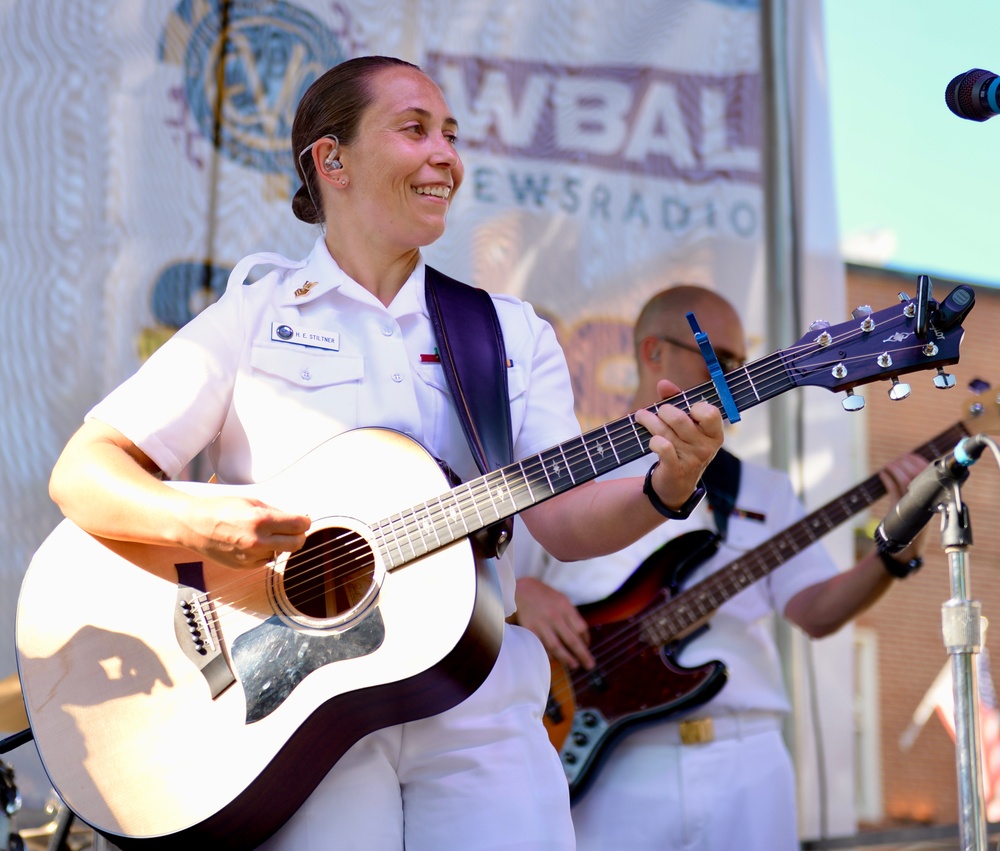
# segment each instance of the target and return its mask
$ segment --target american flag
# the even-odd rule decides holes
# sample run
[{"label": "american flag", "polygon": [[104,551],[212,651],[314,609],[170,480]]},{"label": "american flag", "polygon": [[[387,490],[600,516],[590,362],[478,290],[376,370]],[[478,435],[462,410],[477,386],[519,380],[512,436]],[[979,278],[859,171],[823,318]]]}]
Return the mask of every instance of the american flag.
[{"label": "american flag", "polygon": [[[998,705],[997,694],[990,671],[989,654],[984,646],[976,656],[979,698],[980,742],[982,753],[984,799],[987,820],[991,822],[1000,821],[1000,709]],[[932,711],[937,716],[954,742],[956,735],[952,666],[950,659],[941,670],[928,690],[914,714],[911,724],[901,737],[900,746],[907,751]]]}]

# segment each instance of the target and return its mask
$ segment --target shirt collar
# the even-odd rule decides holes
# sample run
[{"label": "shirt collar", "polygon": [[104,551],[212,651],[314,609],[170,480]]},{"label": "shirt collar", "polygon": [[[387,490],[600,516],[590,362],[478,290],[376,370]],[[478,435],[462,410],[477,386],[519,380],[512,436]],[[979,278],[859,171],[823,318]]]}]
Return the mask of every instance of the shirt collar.
[{"label": "shirt collar", "polygon": [[[338,290],[347,296],[357,300],[383,306],[372,294],[344,272],[330,254],[323,235],[319,235],[302,268],[291,271],[282,284],[282,306],[296,306],[309,303],[327,292]],[[425,264],[421,255],[411,274],[387,309],[394,318],[414,313],[427,315],[426,300],[424,289],[425,273]]]}]

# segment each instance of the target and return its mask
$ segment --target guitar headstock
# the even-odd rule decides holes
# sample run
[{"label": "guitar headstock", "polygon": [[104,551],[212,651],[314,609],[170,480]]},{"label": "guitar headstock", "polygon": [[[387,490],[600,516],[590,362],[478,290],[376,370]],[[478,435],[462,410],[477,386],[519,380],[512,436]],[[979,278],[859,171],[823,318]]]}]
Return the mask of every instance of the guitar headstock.
[{"label": "guitar headstock", "polygon": [[960,345],[964,334],[961,323],[975,304],[975,292],[968,285],[958,285],[940,304],[929,298],[929,288],[924,286],[915,300],[900,293],[900,305],[874,312],[870,307],[860,307],[853,312],[853,320],[833,326],[823,323],[813,323],[809,332],[794,345],[780,353],[795,385],[814,385],[848,393],[843,406],[848,410],[860,410],[864,405],[863,399],[852,392],[854,387],[879,380],[891,380],[890,398],[901,399],[909,395],[909,387],[899,382],[898,377],[908,373],[937,368],[934,385],[944,390],[955,385],[954,377],[944,372],[943,366],[958,362]]}]

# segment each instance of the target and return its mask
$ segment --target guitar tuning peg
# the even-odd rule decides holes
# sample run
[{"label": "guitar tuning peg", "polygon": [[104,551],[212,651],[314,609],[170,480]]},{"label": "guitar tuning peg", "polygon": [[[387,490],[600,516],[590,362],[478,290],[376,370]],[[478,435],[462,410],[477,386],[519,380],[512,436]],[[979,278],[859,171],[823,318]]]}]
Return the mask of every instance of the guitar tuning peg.
[{"label": "guitar tuning peg", "polygon": [[862,319],[871,315],[874,311],[870,305],[860,305],[852,311],[852,317],[855,319]]},{"label": "guitar tuning peg", "polygon": [[898,401],[906,398],[910,395],[911,389],[908,384],[900,383],[897,377],[892,377],[891,380],[892,385],[888,392],[889,397],[894,401]]},{"label": "guitar tuning peg", "polygon": [[865,406],[865,402],[864,398],[854,393],[853,390],[848,390],[846,398],[842,401],[842,405],[845,410],[851,412],[861,411]]},{"label": "guitar tuning peg", "polygon": [[955,386],[956,380],[953,374],[945,373],[942,367],[937,367],[937,374],[933,380],[934,386],[939,389],[949,389]]},{"label": "guitar tuning peg", "polygon": [[809,326],[809,331],[819,331],[827,329],[830,327],[830,323],[825,320],[820,319],[812,322]]},{"label": "guitar tuning peg", "polygon": [[897,295],[898,300],[903,303],[909,302],[911,300],[909,295],[904,291],[900,291]]}]

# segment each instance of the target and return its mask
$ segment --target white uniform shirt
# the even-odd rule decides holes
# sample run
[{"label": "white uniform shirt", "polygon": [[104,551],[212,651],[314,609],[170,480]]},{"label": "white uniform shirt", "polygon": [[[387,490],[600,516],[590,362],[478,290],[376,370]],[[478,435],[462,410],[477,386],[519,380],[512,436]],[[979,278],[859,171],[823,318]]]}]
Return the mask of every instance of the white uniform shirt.
[{"label": "white uniform shirt", "polygon": [[[730,677],[718,695],[705,705],[708,714],[754,710],[788,712],[789,706],[773,631],[773,613],[782,612],[790,599],[802,589],[836,574],[837,568],[821,545],[813,545],[722,604],[709,622],[709,628],[693,639],[678,656],[679,663],[692,667],[716,660],[724,662]],[[575,605],[601,600],[616,591],[653,551],[679,535],[699,529],[716,529],[706,499],[686,521],[667,521],[640,541],[616,553],[601,558],[566,564],[550,559],[522,528],[514,536],[522,536],[522,558],[518,565],[518,576],[534,576],[567,595]],[[741,466],[741,481],[734,514],[729,518],[727,537],[719,550],[684,581],[683,591],[778,534],[805,514],[786,475],[759,465],[744,462]],[[643,476],[652,462],[648,456],[632,462],[607,476]],[[524,538],[531,544],[531,554],[524,553]]]},{"label": "white uniform shirt", "polygon": [[[291,261],[274,254],[250,255],[233,270],[224,296],[181,329],[130,378],[87,414],[116,428],[143,450],[170,477],[176,477],[205,446],[219,481],[238,484],[262,481],[278,474],[321,443],[342,432],[360,426],[383,426],[409,435],[466,481],[479,475],[452,402],[440,363],[426,362],[436,346],[426,306],[422,260],[388,308],[338,268],[320,236],[306,261]],[[508,376],[515,458],[531,455],[578,434],[567,365],[552,330],[526,303],[512,297],[494,295],[510,366]],[[497,565],[508,613],[513,611],[512,545]],[[253,284],[243,283],[253,266],[268,264],[275,268]],[[352,487],[336,480],[336,471],[317,471],[326,487]]]}]

